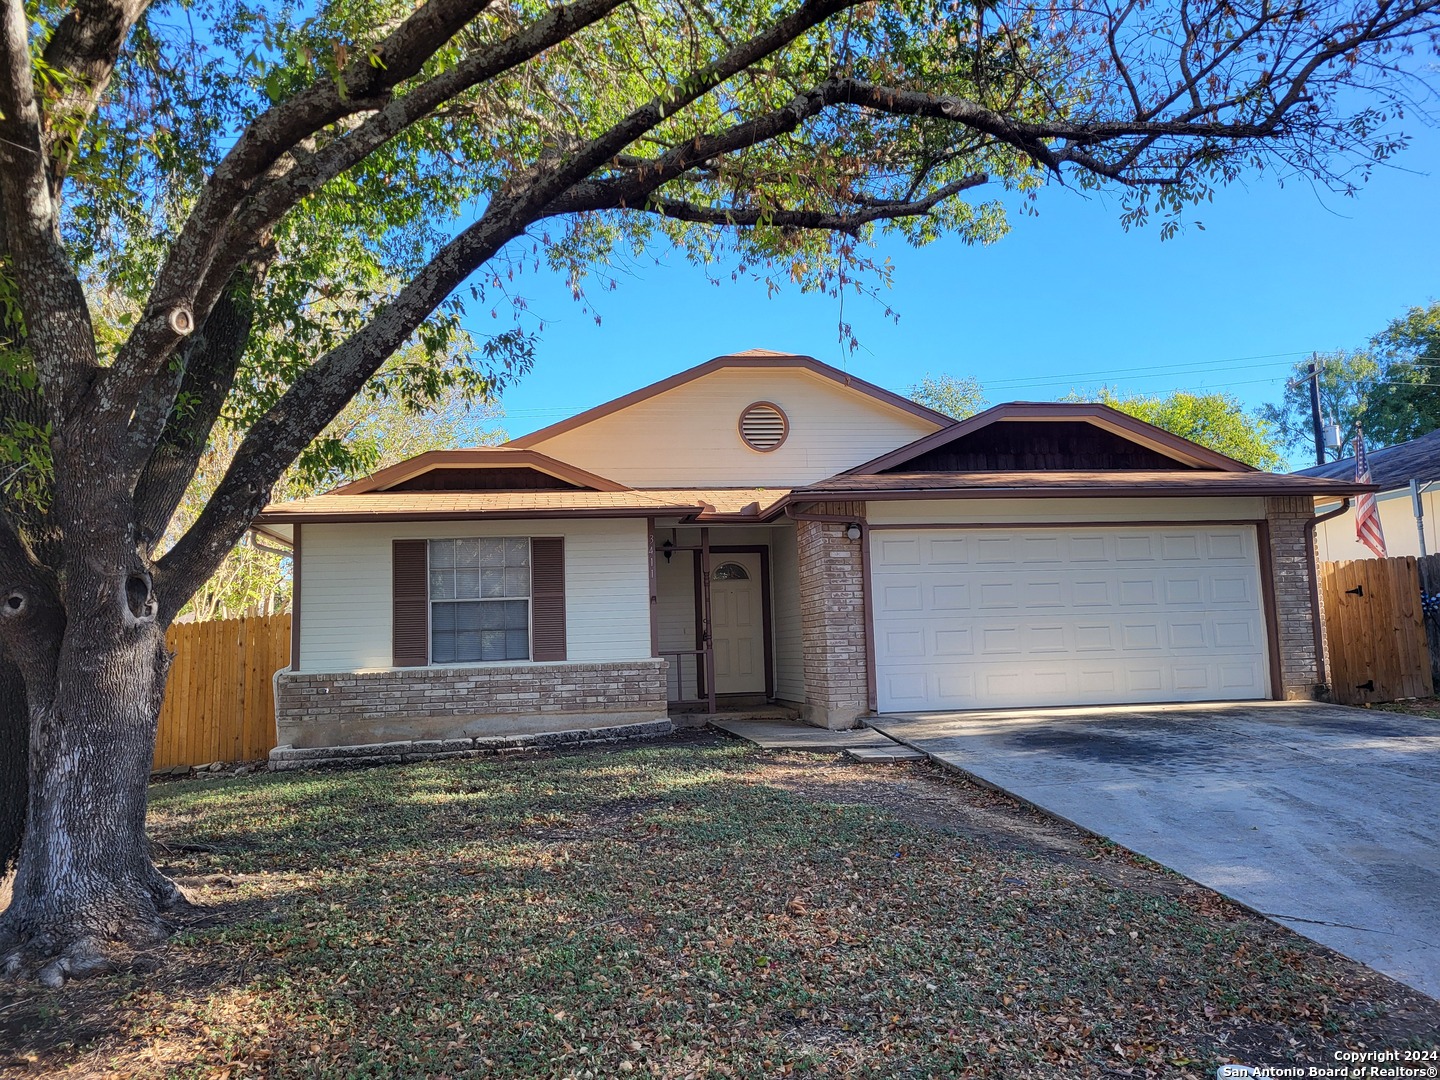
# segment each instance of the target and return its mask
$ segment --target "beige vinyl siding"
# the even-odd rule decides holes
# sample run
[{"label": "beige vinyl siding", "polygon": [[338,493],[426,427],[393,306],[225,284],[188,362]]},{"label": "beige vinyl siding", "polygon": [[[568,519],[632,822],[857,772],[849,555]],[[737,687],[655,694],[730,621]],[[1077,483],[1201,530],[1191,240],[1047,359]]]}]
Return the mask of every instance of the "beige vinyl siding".
[{"label": "beige vinyl siding", "polygon": [[564,536],[568,661],[587,662],[643,658],[651,655],[645,520],[640,519],[565,522],[560,520],[350,524],[306,524],[303,535],[300,648],[302,672],[342,672],[391,668],[392,658],[391,543],[393,539],[507,536]]},{"label": "beige vinyl siding", "polygon": [[[1377,503],[1388,556],[1393,557],[1420,555],[1420,540],[1410,494],[1407,488],[1378,494]],[[1317,526],[1316,533],[1317,558],[1322,561],[1334,561],[1373,558],[1375,554],[1356,537],[1354,499],[1345,514]],[[1426,553],[1433,554],[1440,550],[1440,499],[1435,491],[1426,491],[1422,485],[1421,497]],[[1338,501],[1317,506],[1316,515],[1330,512],[1339,507]]]},{"label": "beige vinyl siding", "polygon": [[[537,450],[632,487],[766,486],[783,488],[818,481],[897,448],[938,429],[936,424],[801,369],[723,369],[534,445]],[[764,454],[750,449],[742,442],[737,425],[744,407],[761,400],[779,405],[789,420],[789,436],[779,448]]]},{"label": "beige vinyl siding", "polygon": [[[657,598],[657,618],[661,651],[670,649],[691,650],[697,648],[694,578],[694,559],[698,557],[696,553],[682,551],[673,553],[668,563],[663,555],[657,555],[656,564]],[[696,657],[666,657],[671,666],[667,674],[669,700],[694,700],[697,696]]]},{"label": "beige vinyl siding", "polygon": [[867,519],[871,525],[917,524],[1101,522],[1244,521],[1265,519],[1264,498],[1235,498],[1145,498],[997,499],[874,501],[868,504]]},{"label": "beige vinyl siding", "polygon": [[775,654],[775,692],[778,699],[801,704],[805,699],[802,630],[796,535],[795,528],[777,528],[772,530],[771,553],[771,572],[773,587],[774,646]]}]

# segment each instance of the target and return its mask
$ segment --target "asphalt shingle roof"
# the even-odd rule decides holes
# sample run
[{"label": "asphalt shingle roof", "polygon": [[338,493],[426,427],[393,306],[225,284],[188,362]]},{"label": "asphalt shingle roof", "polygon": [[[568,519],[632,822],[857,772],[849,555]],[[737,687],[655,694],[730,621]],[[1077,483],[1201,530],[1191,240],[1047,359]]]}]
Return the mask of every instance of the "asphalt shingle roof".
[{"label": "asphalt shingle roof", "polygon": [[[1367,451],[1374,483],[1383,491],[1406,487],[1412,478],[1424,483],[1440,479],[1440,429],[1405,443],[1389,447]],[[1298,471],[1294,475],[1347,480],[1355,477],[1355,458],[1351,456]]]}]

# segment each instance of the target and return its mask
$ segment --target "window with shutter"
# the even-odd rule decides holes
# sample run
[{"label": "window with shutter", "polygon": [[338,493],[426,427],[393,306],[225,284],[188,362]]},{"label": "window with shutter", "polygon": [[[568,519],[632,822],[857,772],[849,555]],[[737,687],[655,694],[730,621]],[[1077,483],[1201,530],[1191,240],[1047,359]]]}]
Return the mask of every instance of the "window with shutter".
[{"label": "window with shutter", "polygon": [[429,662],[429,613],[427,579],[427,540],[393,540],[392,546],[392,662],[395,667],[426,666]]},{"label": "window with shutter", "polygon": [[536,537],[531,539],[531,587],[533,658],[537,661],[559,661],[567,659],[564,539],[560,537]]}]

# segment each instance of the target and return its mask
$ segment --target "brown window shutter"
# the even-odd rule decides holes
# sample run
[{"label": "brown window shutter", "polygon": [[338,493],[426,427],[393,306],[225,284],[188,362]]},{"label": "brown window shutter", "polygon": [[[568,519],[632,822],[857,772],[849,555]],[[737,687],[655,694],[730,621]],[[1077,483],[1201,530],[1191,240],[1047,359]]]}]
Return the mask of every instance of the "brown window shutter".
[{"label": "brown window shutter", "polygon": [[566,640],[564,541],[563,537],[536,537],[531,539],[532,597],[532,659],[536,661],[562,661],[567,659]]},{"label": "brown window shutter", "polygon": [[392,587],[393,609],[392,662],[395,667],[426,666],[429,662],[428,542],[424,540],[393,540],[392,545]]}]

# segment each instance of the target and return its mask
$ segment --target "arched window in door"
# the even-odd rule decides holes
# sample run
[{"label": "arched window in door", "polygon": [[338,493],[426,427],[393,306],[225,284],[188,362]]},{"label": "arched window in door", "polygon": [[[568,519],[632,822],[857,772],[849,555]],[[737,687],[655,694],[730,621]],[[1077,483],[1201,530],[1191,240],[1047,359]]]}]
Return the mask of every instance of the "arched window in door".
[{"label": "arched window in door", "polygon": [[712,580],[716,581],[735,580],[749,580],[749,575],[745,568],[738,563],[728,562],[717,567],[712,574]]}]

